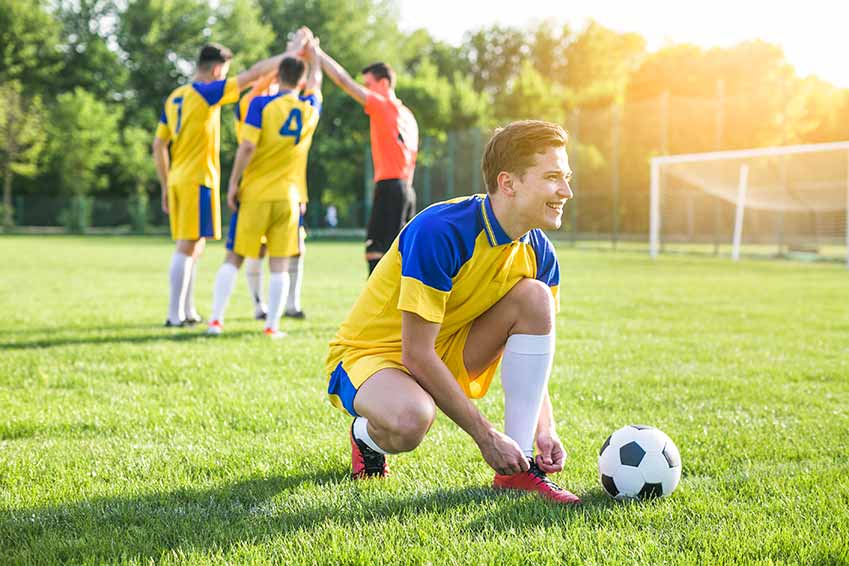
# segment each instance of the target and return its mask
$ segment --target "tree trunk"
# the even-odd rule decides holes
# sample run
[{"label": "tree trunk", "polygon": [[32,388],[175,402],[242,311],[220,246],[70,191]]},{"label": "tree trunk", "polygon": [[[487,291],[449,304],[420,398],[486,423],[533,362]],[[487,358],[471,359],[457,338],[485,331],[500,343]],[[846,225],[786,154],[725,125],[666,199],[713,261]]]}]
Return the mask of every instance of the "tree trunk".
[{"label": "tree trunk", "polygon": [[13,227],[12,206],[12,172],[10,162],[7,160],[4,165],[3,178],[4,176],[3,203],[3,225],[5,229],[9,229]]}]

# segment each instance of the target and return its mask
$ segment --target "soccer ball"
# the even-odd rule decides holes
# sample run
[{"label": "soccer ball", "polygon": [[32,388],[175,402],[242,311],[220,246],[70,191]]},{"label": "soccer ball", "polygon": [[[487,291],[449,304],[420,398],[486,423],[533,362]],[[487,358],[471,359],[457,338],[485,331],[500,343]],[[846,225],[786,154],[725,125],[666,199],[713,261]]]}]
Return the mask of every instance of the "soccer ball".
[{"label": "soccer ball", "polygon": [[668,496],[674,491],[680,480],[682,467],[679,451],[670,438],[658,428],[641,425],[630,425],[617,430],[607,438],[600,449],[598,463],[600,480],[603,487],[610,496],[618,500],[629,499],[644,499]]}]

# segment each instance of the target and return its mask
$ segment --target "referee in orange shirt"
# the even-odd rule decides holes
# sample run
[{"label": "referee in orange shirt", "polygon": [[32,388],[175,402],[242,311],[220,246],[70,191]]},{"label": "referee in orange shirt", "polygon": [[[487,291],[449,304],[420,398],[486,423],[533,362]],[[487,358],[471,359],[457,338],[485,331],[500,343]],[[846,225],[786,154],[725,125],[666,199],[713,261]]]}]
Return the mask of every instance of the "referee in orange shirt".
[{"label": "referee in orange shirt", "polygon": [[416,211],[415,193],[412,187],[412,183],[418,146],[418,128],[414,115],[396,96],[394,91],[395,74],[389,65],[381,62],[371,64],[362,70],[363,85],[358,83],[332,58],[322,51],[320,55],[323,70],[331,80],[362,106],[370,119],[370,137],[374,168],[375,191],[371,214],[368,222],[365,257],[371,273],[406,223],[411,220]]}]

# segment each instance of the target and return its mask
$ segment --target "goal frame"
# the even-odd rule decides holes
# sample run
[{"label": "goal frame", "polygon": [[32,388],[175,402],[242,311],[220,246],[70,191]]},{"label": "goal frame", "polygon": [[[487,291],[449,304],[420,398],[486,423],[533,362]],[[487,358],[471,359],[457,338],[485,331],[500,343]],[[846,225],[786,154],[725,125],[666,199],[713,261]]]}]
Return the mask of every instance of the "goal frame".
[{"label": "goal frame", "polygon": [[[827,143],[769,147],[763,148],[672,155],[655,157],[650,160],[649,252],[652,259],[657,258],[660,250],[661,208],[661,169],[662,165],[705,162],[775,156],[781,156],[823,152],[834,152],[845,151],[849,168],[849,141]],[[748,164],[742,164],[740,168],[738,196],[736,206],[735,228],[733,238],[732,259],[738,261],[748,179]],[[845,240],[847,251],[845,264],[849,269],[849,171],[846,180],[846,227]]]}]

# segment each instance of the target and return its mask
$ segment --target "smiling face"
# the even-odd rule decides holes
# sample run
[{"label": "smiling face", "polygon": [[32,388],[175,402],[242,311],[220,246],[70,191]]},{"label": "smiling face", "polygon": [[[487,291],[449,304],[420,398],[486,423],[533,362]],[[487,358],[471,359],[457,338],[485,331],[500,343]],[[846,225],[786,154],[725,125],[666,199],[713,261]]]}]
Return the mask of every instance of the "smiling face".
[{"label": "smiling face", "polygon": [[544,152],[537,154],[535,164],[525,170],[523,175],[501,172],[508,177],[499,179],[508,190],[512,190],[512,206],[515,217],[520,223],[529,229],[538,228],[555,230],[560,228],[565,202],[573,196],[569,183],[572,175],[565,147],[548,147]]}]

